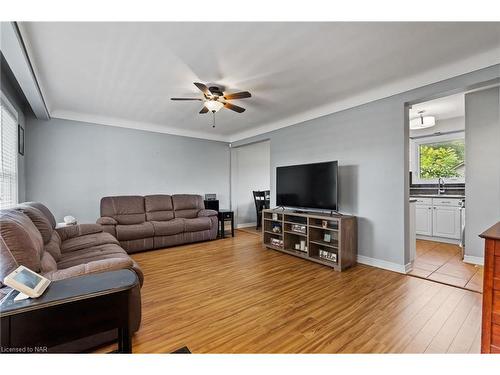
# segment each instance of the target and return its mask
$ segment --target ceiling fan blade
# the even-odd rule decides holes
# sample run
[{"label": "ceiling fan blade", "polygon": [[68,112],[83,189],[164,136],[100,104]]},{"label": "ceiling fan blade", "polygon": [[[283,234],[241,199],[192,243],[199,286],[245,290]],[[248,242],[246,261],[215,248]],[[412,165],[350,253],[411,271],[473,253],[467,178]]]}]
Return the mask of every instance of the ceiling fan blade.
[{"label": "ceiling fan blade", "polygon": [[176,101],[190,101],[188,100],[202,101],[202,99],[198,98],[171,98],[171,100]]},{"label": "ceiling fan blade", "polygon": [[236,112],[241,113],[245,111],[245,108],[240,107],[232,104],[230,103],[224,103],[224,107],[228,109],[232,110]]},{"label": "ceiling fan blade", "polygon": [[194,84],[198,89],[202,91],[205,96],[210,96],[212,95],[208,88],[205,84],[197,82],[194,82]]},{"label": "ceiling fan blade", "polygon": [[205,106],[200,110],[199,114],[203,114],[209,112],[208,108]]},{"label": "ceiling fan blade", "polygon": [[247,91],[243,91],[245,92],[232,93],[230,94],[224,95],[224,99],[228,100],[237,99],[251,98],[251,93]]}]

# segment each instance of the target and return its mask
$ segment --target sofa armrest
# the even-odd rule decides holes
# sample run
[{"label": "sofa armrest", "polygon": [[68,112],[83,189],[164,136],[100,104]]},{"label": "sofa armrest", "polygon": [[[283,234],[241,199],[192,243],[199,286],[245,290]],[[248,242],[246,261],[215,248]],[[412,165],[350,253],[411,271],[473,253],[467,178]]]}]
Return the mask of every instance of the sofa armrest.
[{"label": "sofa armrest", "polygon": [[53,281],[65,279],[89,274],[98,273],[123,269],[133,269],[134,265],[132,258],[111,258],[109,259],[105,259],[93,261],[64,269],[47,272],[43,276]]},{"label": "sofa armrest", "polygon": [[111,217],[108,217],[104,216],[106,217],[101,217],[97,219],[96,223],[102,225],[117,225],[118,223],[115,219]]},{"label": "sofa armrest", "polygon": [[101,226],[97,224],[80,224],[76,225],[70,225],[65,227],[55,228],[60,237],[63,242],[71,238],[91,234],[102,232],[103,230]]},{"label": "sofa armrest", "polygon": [[208,209],[201,209],[198,213],[198,217],[203,217],[218,216],[218,212],[214,210]]}]

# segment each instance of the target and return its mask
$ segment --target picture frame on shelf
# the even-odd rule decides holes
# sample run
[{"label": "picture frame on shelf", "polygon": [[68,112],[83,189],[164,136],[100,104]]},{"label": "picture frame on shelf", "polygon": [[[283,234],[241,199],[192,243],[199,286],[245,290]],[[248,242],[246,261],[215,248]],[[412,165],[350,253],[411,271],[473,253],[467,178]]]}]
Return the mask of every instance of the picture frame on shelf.
[{"label": "picture frame on shelf", "polygon": [[328,260],[333,262],[337,262],[337,255],[335,252],[327,251],[320,249],[318,253],[320,258]]},{"label": "picture frame on shelf", "polygon": [[307,227],[305,225],[297,224],[293,224],[291,227],[291,231],[299,233],[304,234],[307,232]]},{"label": "picture frame on shelf", "polygon": [[323,240],[325,242],[326,242],[330,243],[331,241],[331,234],[329,233],[324,233]]}]

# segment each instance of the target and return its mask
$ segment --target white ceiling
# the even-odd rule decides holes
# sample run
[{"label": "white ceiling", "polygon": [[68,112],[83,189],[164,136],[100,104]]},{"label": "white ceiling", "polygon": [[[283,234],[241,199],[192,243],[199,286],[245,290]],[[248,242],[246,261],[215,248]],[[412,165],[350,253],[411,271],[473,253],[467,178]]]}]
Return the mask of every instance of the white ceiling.
[{"label": "white ceiling", "polygon": [[464,93],[461,93],[452,95],[420,103],[412,106],[410,110],[410,119],[418,117],[418,111],[425,111],[424,115],[429,116],[434,116],[437,120],[441,120],[465,116],[465,102]]},{"label": "white ceiling", "polygon": [[[500,23],[85,23],[27,22],[19,25],[47,104],[52,117],[86,121],[212,139],[231,141],[302,121],[469,71],[500,62]],[[253,98],[233,102],[248,109],[242,115],[225,109],[216,114],[216,129],[211,128],[211,115],[199,115],[200,102],[172,102],[169,97],[200,95],[193,81],[223,84],[229,92],[249,90]]]}]

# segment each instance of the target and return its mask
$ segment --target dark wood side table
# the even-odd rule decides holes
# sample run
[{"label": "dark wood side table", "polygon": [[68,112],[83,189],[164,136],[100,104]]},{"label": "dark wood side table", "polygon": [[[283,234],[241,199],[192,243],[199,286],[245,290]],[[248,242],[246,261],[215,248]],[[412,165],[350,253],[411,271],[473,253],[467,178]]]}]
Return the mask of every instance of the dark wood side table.
[{"label": "dark wood side table", "polygon": [[218,218],[220,226],[220,236],[221,238],[225,238],[225,229],[224,225],[225,221],[230,221],[231,223],[231,234],[233,238],[234,236],[234,215],[233,211],[227,210],[220,210],[218,213]]},{"label": "dark wood side table", "polygon": [[118,353],[132,353],[132,343],[130,330],[129,303],[132,289],[136,287],[139,283],[136,273],[130,270],[119,270],[83,276],[52,282],[42,296],[36,299],[14,301],[16,292],[12,293],[5,298],[0,305],[0,348],[3,353],[9,352],[14,353],[20,348],[25,348],[26,352],[50,352],[51,347],[99,333],[118,328]]},{"label": "dark wood side table", "polygon": [[480,237],[485,239],[485,259],[483,277],[483,292],[482,315],[482,324],[481,353],[495,353],[500,354],[500,221],[482,233]]}]

